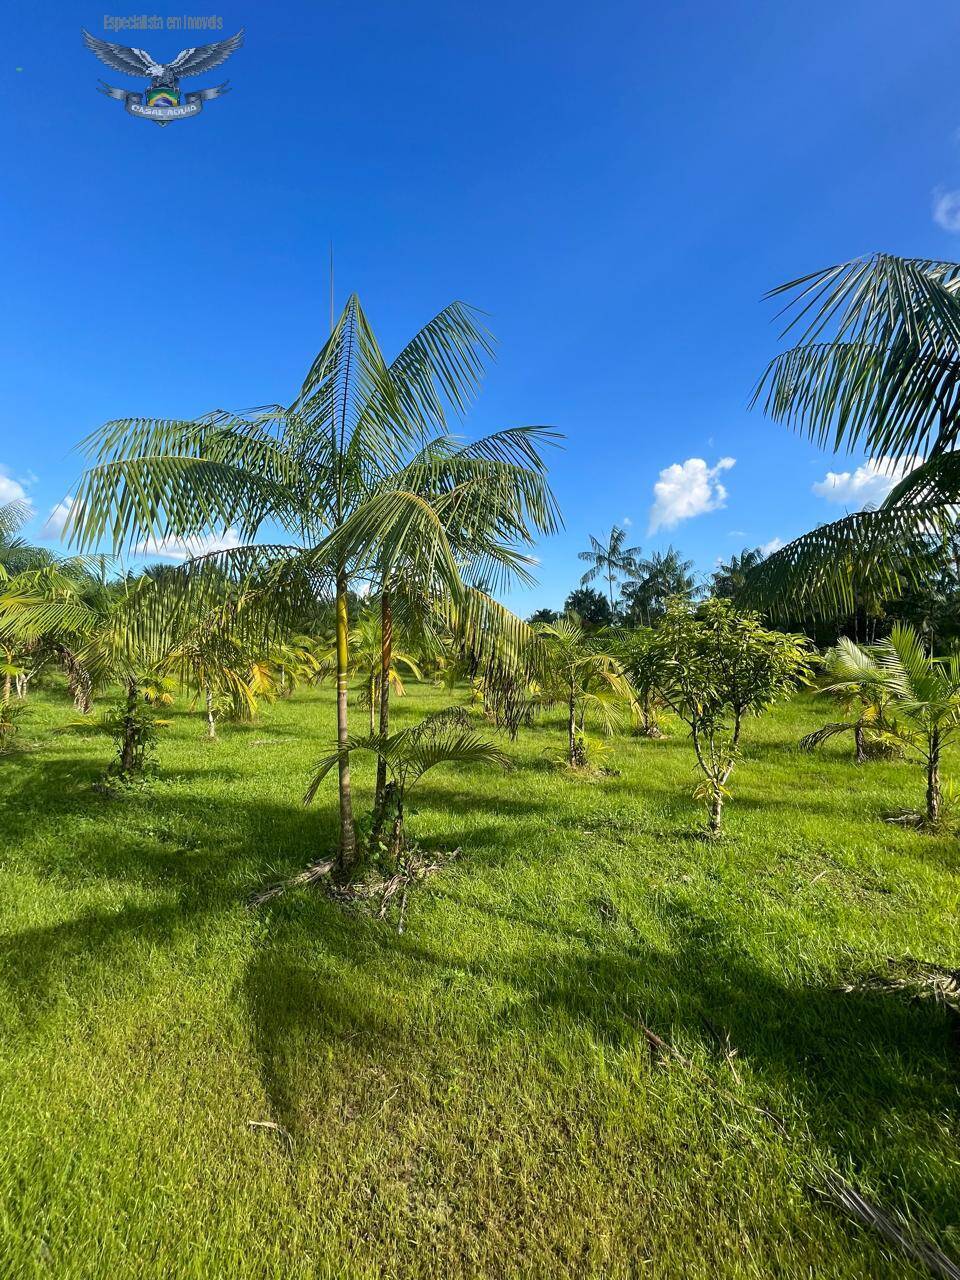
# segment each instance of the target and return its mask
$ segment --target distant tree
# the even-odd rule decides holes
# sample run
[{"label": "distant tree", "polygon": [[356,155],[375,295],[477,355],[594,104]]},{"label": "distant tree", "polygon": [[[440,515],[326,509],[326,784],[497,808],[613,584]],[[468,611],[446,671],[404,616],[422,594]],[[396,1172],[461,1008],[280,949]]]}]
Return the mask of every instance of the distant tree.
[{"label": "distant tree", "polygon": [[586,628],[597,628],[611,624],[613,617],[612,612],[606,597],[597,590],[587,587],[581,587],[570,593],[565,602],[564,608],[566,614],[576,614]]},{"label": "distant tree", "polygon": [[540,608],[530,615],[527,620],[529,625],[533,625],[541,623],[552,623],[558,620],[560,616],[557,612],[547,608]]},{"label": "distant tree", "polygon": [[605,544],[591,534],[590,538],[591,548],[579,553],[580,560],[588,562],[591,566],[582,576],[581,585],[586,586],[600,576],[606,581],[611,615],[615,612],[614,593],[614,583],[619,581],[621,577],[632,575],[641,551],[641,547],[625,547],[626,530],[614,525]]},{"label": "distant tree", "polygon": [[622,594],[625,603],[624,616],[629,626],[652,625],[665,615],[668,601],[672,599],[691,601],[701,594],[692,573],[693,561],[685,559],[670,545],[665,552],[654,552],[649,558],[638,560],[635,567],[635,576],[623,585]]},{"label": "distant tree", "polygon": [[744,718],[759,714],[809,675],[809,648],[807,638],[764,629],[757,615],[738,613],[730,600],[710,599],[696,609],[674,598],[651,644],[659,656],[662,675],[660,690],[668,706],[689,725],[698,765],[705,779],[696,793],[708,803],[708,834],[719,836],[727,783],[736,761]]},{"label": "distant tree", "polygon": [[739,555],[733,554],[728,562],[721,562],[711,576],[711,593],[716,597],[733,599],[739,595],[743,587],[748,573],[762,563],[765,557],[759,548],[744,548]]}]

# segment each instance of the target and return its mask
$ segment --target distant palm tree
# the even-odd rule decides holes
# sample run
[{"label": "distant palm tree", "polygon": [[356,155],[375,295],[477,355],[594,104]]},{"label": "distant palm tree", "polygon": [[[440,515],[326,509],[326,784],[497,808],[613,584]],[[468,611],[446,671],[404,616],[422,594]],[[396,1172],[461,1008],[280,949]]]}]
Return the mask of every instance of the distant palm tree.
[{"label": "distant palm tree", "polygon": [[628,614],[648,626],[664,614],[667,601],[673,598],[691,601],[701,592],[692,573],[693,561],[685,559],[670,545],[665,552],[654,552],[649,558],[638,560],[635,566],[635,577],[624,585],[623,594],[628,603]]},{"label": "distant palm tree", "polygon": [[590,534],[590,549],[580,552],[578,557],[592,566],[581,577],[581,584],[586,585],[601,576],[607,581],[610,609],[614,612],[614,583],[624,576],[629,576],[634,573],[637,559],[641,551],[641,547],[625,547],[626,530],[614,525],[605,545],[594,536]]},{"label": "distant palm tree", "polygon": [[733,554],[728,562],[720,562],[711,576],[712,582],[712,595],[723,598],[736,598],[744,586],[748,574],[765,560],[764,553],[758,548],[744,548],[739,555]]}]

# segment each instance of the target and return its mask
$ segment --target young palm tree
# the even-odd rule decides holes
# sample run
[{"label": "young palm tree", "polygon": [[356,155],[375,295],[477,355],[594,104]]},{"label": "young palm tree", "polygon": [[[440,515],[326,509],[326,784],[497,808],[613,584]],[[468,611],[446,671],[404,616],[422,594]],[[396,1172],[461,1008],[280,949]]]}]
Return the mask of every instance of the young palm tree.
[{"label": "young palm tree", "polygon": [[430,769],[443,764],[498,764],[507,768],[510,760],[500,749],[470,728],[469,718],[462,709],[454,708],[432,713],[413,726],[385,737],[379,734],[349,738],[346,748],[341,745],[321,762],[304,798],[306,804],[312,801],[321,782],[337,763],[343,750],[372,752],[385,761],[392,778],[384,803],[376,817],[377,824],[371,844],[377,845],[386,819],[391,823],[386,852],[395,860],[403,850],[405,837],[404,828],[406,794]]},{"label": "young palm tree", "polygon": [[538,629],[543,642],[542,701],[565,704],[567,712],[567,756],[570,767],[586,765],[586,751],[583,736],[587,714],[596,717],[608,733],[622,721],[624,708],[635,705],[635,693],[617,657],[602,648],[602,641],[586,632],[575,616],[567,616],[552,624],[542,624]]},{"label": "young palm tree", "polygon": [[922,581],[932,561],[905,552],[910,543],[925,542],[933,553],[956,528],[960,480],[960,263],[877,255],[828,268],[775,289],[773,295],[787,296],[794,312],[788,328],[800,331],[800,341],[771,361],[753,397],[777,421],[793,426],[822,447],[859,449],[900,479],[878,509],[861,511],[815,529],[776,552],[748,576],[749,599],[780,615],[829,617],[857,612],[866,595],[878,599],[899,597],[906,586]]},{"label": "young palm tree", "polygon": [[399,668],[403,668],[416,679],[420,679],[420,669],[414,657],[399,651],[390,640],[390,664],[384,677],[382,666],[383,655],[382,626],[380,613],[368,608],[358,617],[352,629],[350,639],[350,667],[359,679],[362,701],[366,703],[369,717],[369,736],[375,735],[377,711],[382,706],[381,681],[385,678],[389,686],[398,697],[404,697],[404,688]]},{"label": "young palm tree", "polygon": [[633,576],[641,551],[641,547],[625,547],[626,531],[614,524],[605,544],[590,534],[590,548],[579,553],[579,558],[592,566],[581,577],[581,585],[587,585],[602,576],[607,582],[611,615],[615,612],[613,584],[621,578]]},{"label": "young palm tree", "polygon": [[[339,869],[348,870],[357,858],[348,752],[349,586],[351,575],[374,576],[383,583],[412,561],[431,590],[441,584],[464,633],[474,640],[497,639],[504,620],[495,607],[466,592],[460,556],[447,530],[488,543],[491,533],[518,526],[514,507],[501,518],[497,508],[521,491],[524,510],[539,529],[555,523],[555,507],[540,466],[512,466],[503,456],[531,457],[552,433],[536,427],[500,434],[501,445],[473,460],[454,447],[447,436],[429,441],[446,408],[462,412],[476,387],[491,342],[468,307],[455,302],[428,323],[388,365],[357,298],[352,296],[308,373],[295,404],[243,417],[217,412],[195,422],[128,420],[108,424],[87,442],[95,464],[82,479],[69,527],[80,546],[92,546],[108,534],[118,549],[165,537],[193,538],[232,527],[245,545],[195,559],[185,567],[186,592],[202,599],[227,576],[253,580],[262,598],[271,602],[274,625],[299,617],[325,593],[335,599],[339,817]],[[294,544],[259,547],[252,541],[267,522],[286,528]]]},{"label": "young palm tree", "polygon": [[799,743],[801,750],[811,751],[837,735],[848,733],[853,735],[855,763],[859,765],[867,761],[867,735],[884,731],[884,706],[887,699],[887,691],[883,681],[879,679],[877,666],[870,654],[846,637],[841,637],[835,647],[825,657],[825,670],[829,683],[821,692],[833,697],[850,718],[827,724],[807,735]]},{"label": "young palm tree", "polygon": [[871,653],[860,649],[852,676],[836,682],[833,688],[855,692],[871,683],[878,698],[884,698],[884,727],[887,732],[923,761],[926,773],[926,823],[934,828],[940,823],[942,806],[941,763],[943,750],[960,729],[960,655],[955,653],[946,658],[935,658],[928,653],[919,634],[909,625],[897,624],[888,639],[880,642]]}]

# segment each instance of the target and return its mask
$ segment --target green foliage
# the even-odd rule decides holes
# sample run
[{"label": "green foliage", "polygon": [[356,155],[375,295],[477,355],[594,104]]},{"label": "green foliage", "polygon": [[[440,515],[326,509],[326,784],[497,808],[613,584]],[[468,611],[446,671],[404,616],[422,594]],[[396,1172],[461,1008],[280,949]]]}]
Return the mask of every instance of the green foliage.
[{"label": "green foliage", "polygon": [[[754,396],[774,419],[799,429],[824,448],[862,450],[870,457],[913,467],[877,510],[862,511],[816,529],[782,548],[749,575],[748,600],[782,616],[787,613],[824,616],[854,612],[866,598],[896,598],[922,582],[956,523],[957,500],[960,496],[960,465],[957,406],[960,395],[960,266],[949,262],[878,255],[835,266],[780,287],[773,293],[788,296],[793,312],[790,328],[800,330],[800,342],[771,361]],[[919,543],[927,543],[927,558],[915,553]],[[912,543],[915,555],[903,554]]]},{"label": "green foliage", "polygon": [[610,625],[614,615],[606,597],[597,590],[587,587],[580,587],[569,594],[564,605],[564,614],[577,616],[585,627],[596,629]]},{"label": "green foliage", "polygon": [[390,831],[387,851],[391,857],[397,857],[404,846],[404,807],[407,794],[427,772],[438,766],[448,764],[467,766],[479,764],[496,764],[506,767],[510,762],[502,750],[473,729],[468,715],[463,709],[454,707],[440,710],[425,717],[416,724],[389,735],[375,734],[350,737],[347,742],[320,762],[304,797],[304,803],[311,804],[322,781],[348,752],[370,752],[385,762],[393,784],[383,797],[379,812],[375,813],[371,843],[376,849],[385,825],[389,823]]},{"label": "green foliage", "polygon": [[664,616],[669,601],[674,599],[693,600],[701,593],[693,574],[693,561],[683,558],[679,551],[671,546],[664,552],[655,552],[648,558],[638,559],[634,566],[634,577],[622,587],[624,621],[631,626],[656,624]]},{"label": "green foliage", "polygon": [[587,631],[576,615],[568,615],[554,623],[541,625],[538,630],[542,641],[543,655],[539,676],[540,680],[539,697],[543,704],[565,706],[567,716],[567,760],[572,767],[587,764],[585,728],[588,719],[598,722],[607,734],[623,722],[624,716],[635,704],[635,693],[617,655],[609,649],[604,639]]},{"label": "green foliage", "polygon": [[699,793],[708,803],[710,834],[719,834],[726,786],[737,757],[744,718],[758,715],[809,677],[811,656],[806,638],[765,629],[756,615],[738,613],[732,601],[713,598],[695,610],[682,600],[669,603],[665,617],[650,642],[651,662],[658,665],[660,693],[668,706],[690,726],[697,763],[705,778]]},{"label": "green foliage", "polygon": [[25,710],[24,702],[16,702],[6,699],[0,699],[0,754],[4,754],[12,749],[15,738],[19,731],[19,722]]},{"label": "green foliage", "polygon": [[924,762],[927,778],[925,822],[934,830],[941,821],[942,793],[940,770],[943,750],[960,729],[960,652],[941,658],[930,655],[920,635],[909,625],[897,624],[889,636],[868,652],[848,642],[839,647],[832,663],[834,679],[828,691],[847,697],[868,700],[876,709],[884,734],[891,737]]}]

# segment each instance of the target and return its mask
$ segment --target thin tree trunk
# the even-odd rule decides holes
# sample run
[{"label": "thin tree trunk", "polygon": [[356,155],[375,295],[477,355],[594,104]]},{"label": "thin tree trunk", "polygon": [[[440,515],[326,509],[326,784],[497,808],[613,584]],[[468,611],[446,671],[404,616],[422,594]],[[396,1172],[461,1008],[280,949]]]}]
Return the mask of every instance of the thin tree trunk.
[{"label": "thin tree trunk", "polygon": [[120,762],[120,772],[125,777],[137,770],[138,766],[137,753],[135,716],[139,691],[137,681],[131,677],[127,682],[126,711],[123,722]]},{"label": "thin tree trunk", "polygon": [[710,799],[708,829],[710,836],[718,836],[721,831],[721,825],[723,802],[723,793],[719,787],[714,786]]},{"label": "thin tree trunk", "polygon": [[[389,582],[385,581],[382,588],[381,601],[381,656],[379,722],[379,733],[383,738],[389,735],[389,703],[390,687],[389,674],[392,667],[393,625],[392,602]],[[387,778],[386,760],[378,755],[376,783],[375,807],[382,805]]]},{"label": "thin tree trunk", "polygon": [[940,819],[942,798],[939,769],[941,748],[939,728],[934,728],[930,742],[930,750],[928,761],[926,803],[928,823],[932,826],[938,825]]},{"label": "thin tree trunk", "polygon": [[336,587],[336,654],[337,676],[337,735],[340,754],[338,768],[340,826],[338,852],[338,866],[341,871],[349,870],[356,861],[356,834],[353,820],[349,757],[346,751],[348,739],[348,648],[349,628],[346,571],[342,568],[337,572]]},{"label": "thin tree trunk", "polygon": [[6,703],[10,701],[12,688],[12,678],[11,673],[7,672],[4,679],[4,686],[3,699]]},{"label": "thin tree trunk", "polygon": [[573,680],[571,678],[569,693],[568,720],[568,759],[571,766],[576,764],[576,732],[575,693]]},{"label": "thin tree trunk", "polygon": [[375,719],[377,694],[376,685],[376,674],[372,671],[368,680],[369,727],[369,733],[372,738],[375,732]]},{"label": "thin tree trunk", "polygon": [[208,737],[212,739],[216,738],[216,727],[214,709],[213,692],[209,685],[205,686],[205,696],[206,714],[208,730]]},{"label": "thin tree trunk", "polygon": [[857,722],[854,728],[855,754],[855,763],[859,765],[865,762],[866,758],[865,741],[865,731],[862,722]]}]

